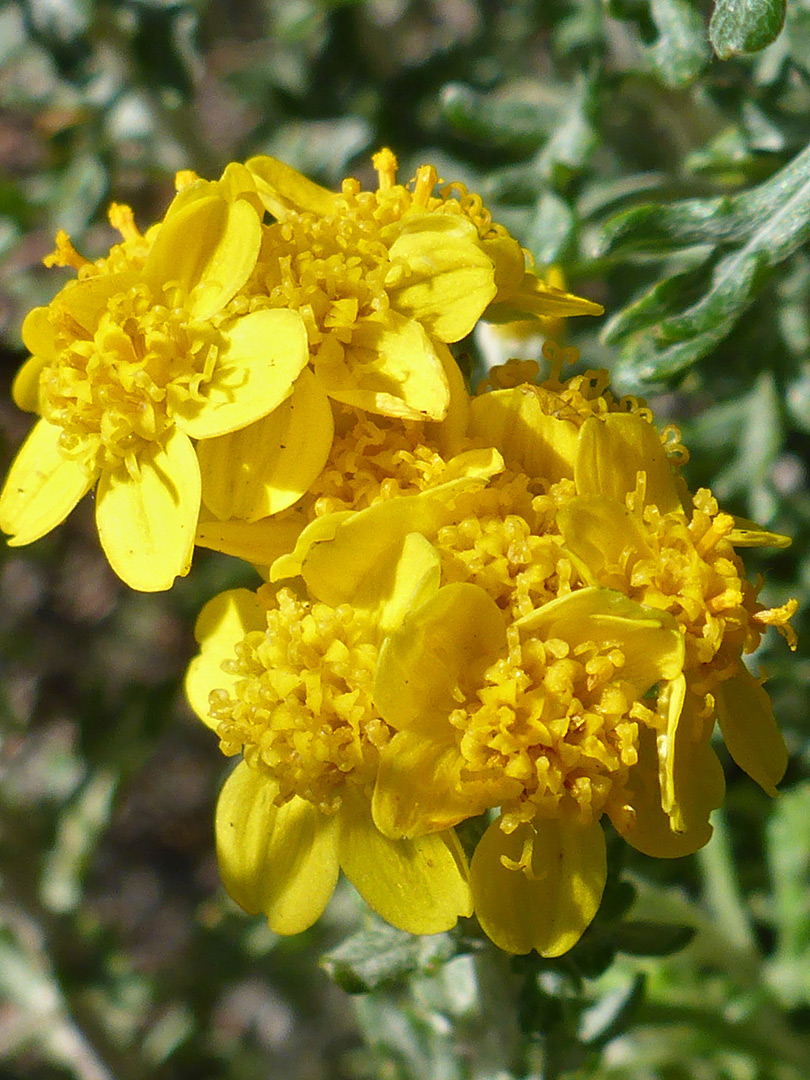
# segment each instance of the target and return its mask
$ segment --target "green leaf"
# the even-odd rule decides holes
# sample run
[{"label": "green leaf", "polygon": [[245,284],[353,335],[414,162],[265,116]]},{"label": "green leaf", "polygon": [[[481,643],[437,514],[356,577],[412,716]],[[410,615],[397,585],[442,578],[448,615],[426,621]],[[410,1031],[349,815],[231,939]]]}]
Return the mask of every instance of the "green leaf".
[{"label": "green leaf", "polygon": [[614,316],[603,330],[605,341],[623,346],[617,377],[632,384],[667,379],[695,363],[726,337],[772,275],[773,271],[810,238],[810,147],[766,182],[738,196],[688,200],[664,206],[645,205],[618,215],[607,223],[601,254],[640,253],[658,257],[678,251],[689,264],[685,271],[682,265]]},{"label": "green leaf", "polygon": [[553,192],[547,191],[538,200],[524,241],[540,265],[548,265],[559,259],[571,240],[575,229],[575,221],[574,216],[568,204],[564,199]]},{"label": "green leaf", "polygon": [[696,79],[710,59],[710,51],[706,41],[703,21],[697,10],[686,0],[651,0],[650,11],[659,37],[648,53],[654,68],[665,85],[676,88],[687,86]]},{"label": "green leaf", "polygon": [[646,976],[638,973],[626,984],[607,993],[581,1015],[577,1034],[583,1043],[591,1047],[601,1047],[628,1029],[644,995]]},{"label": "green leaf", "polygon": [[617,925],[613,932],[612,943],[618,951],[637,956],[667,956],[679,951],[687,946],[696,934],[693,926],[638,920],[628,920]]},{"label": "green leaf", "polygon": [[380,922],[376,922],[349,938],[321,958],[321,966],[342,989],[350,993],[365,993],[414,973],[429,973],[458,953],[458,942],[449,934],[414,936]]},{"label": "green leaf", "polygon": [[717,56],[723,60],[739,54],[759,51],[772,43],[779,34],[784,24],[786,11],[786,0],[716,0],[709,28],[709,38]]}]

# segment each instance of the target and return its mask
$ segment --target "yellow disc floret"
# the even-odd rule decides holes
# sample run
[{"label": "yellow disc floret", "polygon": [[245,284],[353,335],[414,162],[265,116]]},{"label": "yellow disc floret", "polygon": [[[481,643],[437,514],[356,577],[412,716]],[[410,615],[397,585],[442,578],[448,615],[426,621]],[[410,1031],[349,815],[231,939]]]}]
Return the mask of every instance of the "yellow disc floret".
[{"label": "yellow disc floret", "polygon": [[222,751],[231,756],[243,751],[246,761],[270,774],[279,784],[279,804],[298,794],[328,813],[338,810],[341,800],[340,788],[348,781],[362,785],[372,779],[378,751],[389,740],[389,729],[374,709],[371,698],[378,649],[368,641],[367,628],[348,604],[337,608],[299,600],[291,591],[260,589],[259,598],[267,607],[267,630],[250,631],[236,647],[236,658],[222,665],[229,674],[237,676],[233,696],[223,689],[211,692],[211,716],[217,721]]}]

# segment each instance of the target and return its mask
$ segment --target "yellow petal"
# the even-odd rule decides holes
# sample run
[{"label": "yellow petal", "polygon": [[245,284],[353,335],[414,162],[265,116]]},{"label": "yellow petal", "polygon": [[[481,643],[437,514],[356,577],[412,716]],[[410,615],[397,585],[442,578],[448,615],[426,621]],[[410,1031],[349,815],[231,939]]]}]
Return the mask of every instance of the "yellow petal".
[{"label": "yellow petal", "polygon": [[510,835],[504,832],[497,821],[491,824],[477,846],[470,869],[475,911],[482,928],[498,947],[510,953],[525,954],[534,949],[545,957],[559,956],[568,951],[580,938],[599,908],[606,878],[606,855],[604,837],[598,822],[584,826],[561,820],[538,820],[521,824]]},{"label": "yellow petal", "polygon": [[735,526],[728,535],[728,540],[736,547],[770,547],[781,549],[789,547],[792,543],[792,538],[782,534],[775,533],[747,519],[735,516],[734,520]]},{"label": "yellow petal", "polygon": [[124,467],[101,473],[97,494],[96,521],[102,546],[113,570],[133,589],[151,592],[170,588],[177,576],[185,575],[190,567],[200,501],[200,475],[196,454],[187,436],[175,430],[162,446],[158,444],[150,451],[143,452],[138,458],[139,478],[134,480]]},{"label": "yellow petal", "polygon": [[[721,805],[725,792],[725,780],[722,767],[709,741],[711,732],[698,712],[699,701],[695,694],[686,693],[686,680],[682,677],[670,684],[663,704],[668,706],[667,729],[657,737],[659,764],[659,780],[662,808],[669,818],[672,832],[698,835],[708,820],[710,812]],[[659,699],[659,712],[663,705]]]},{"label": "yellow petal", "polygon": [[405,537],[413,531],[435,536],[437,529],[452,519],[455,499],[460,492],[480,488],[485,480],[502,469],[502,460],[495,450],[488,449],[463,453],[449,463],[448,473],[452,478],[443,484],[416,495],[387,500],[357,512],[343,511],[315,519],[301,534],[294,550],[271,567],[271,581],[302,574],[314,595],[331,606],[346,602],[371,604],[380,567],[386,565],[392,569]]},{"label": "yellow petal", "polygon": [[445,345],[435,341],[434,348],[442,363],[447,380],[449,392],[449,404],[445,416],[437,425],[436,443],[443,457],[447,459],[458,453],[465,441],[468,429],[470,410],[470,397],[464,377],[453,355]]},{"label": "yellow petal", "polygon": [[242,761],[227,780],[218,802],[215,822],[218,857],[223,884],[233,899],[249,914],[263,913],[276,933],[288,935],[305,931],[320,917],[334,890],[339,872],[337,853],[337,819],[323,814],[311,804],[296,796],[279,809],[273,802],[277,789],[272,781]]},{"label": "yellow petal", "polygon": [[0,529],[12,535],[8,542],[13,546],[28,544],[43,536],[63,521],[92,486],[97,475],[91,465],[73,457],[66,457],[59,444],[62,429],[41,419],[34,427],[14,459],[0,497]]},{"label": "yellow petal", "polygon": [[22,366],[15,377],[12,386],[12,396],[15,403],[21,409],[31,412],[39,412],[40,375],[47,362],[42,356],[36,355],[29,358]]},{"label": "yellow petal", "polygon": [[602,305],[550,285],[533,272],[526,272],[517,286],[511,289],[503,288],[483,316],[488,321],[507,322],[521,319],[528,315],[543,317],[567,317],[585,314],[600,315],[605,311]]},{"label": "yellow petal", "polygon": [[[141,276],[138,271],[131,270],[118,273],[104,274],[69,282],[56,296],[50,306],[59,319],[63,319],[65,313],[73,320],[90,336],[95,333],[100,317],[107,309],[108,302],[113,296],[126,293],[134,286],[141,282]],[[35,333],[31,344],[44,343],[42,336]]]},{"label": "yellow petal", "polygon": [[390,309],[382,316],[362,321],[355,326],[350,344],[346,346],[344,359],[336,361],[316,356],[314,363],[315,374],[330,397],[346,404],[372,412],[404,419],[425,420],[440,420],[445,417],[450,401],[450,390],[442,359],[422,326]]},{"label": "yellow petal", "polygon": [[339,856],[341,868],[366,902],[391,925],[414,934],[431,934],[446,931],[455,925],[459,916],[469,916],[472,912],[467,863],[459,841],[452,830],[412,840],[392,840],[383,836],[373,823],[367,800],[361,794],[347,791],[340,814]]},{"label": "yellow petal", "polygon": [[495,274],[495,283],[497,290],[495,301],[513,294],[521,287],[525,274],[526,257],[522,247],[515,239],[507,235],[498,235],[481,241],[482,247],[493,263]]},{"label": "yellow petal", "polygon": [[253,522],[286,509],[305,493],[324,467],[332,444],[334,424],[330,402],[310,371],[302,370],[295,383],[292,394],[268,415],[241,429],[219,437],[206,439],[198,445],[198,454],[202,477],[202,496],[204,504],[221,520],[238,519]]},{"label": "yellow petal", "polygon": [[741,664],[737,673],[718,687],[715,692],[719,722],[726,747],[736,764],[742,769],[771,796],[777,795],[776,786],[785,774],[788,757],[783,737],[777,726],[770,697],[758,680]]},{"label": "yellow petal", "polygon": [[201,516],[198,522],[195,540],[197,545],[237,557],[257,567],[268,568],[277,560],[294,547],[305,523],[304,515],[295,515],[290,517],[286,515],[281,519],[274,517],[251,523],[236,520],[220,521]]},{"label": "yellow petal", "polygon": [[453,692],[464,679],[477,686],[484,669],[506,648],[506,633],[503,616],[493,599],[483,589],[469,583],[454,583],[446,586],[414,612],[385,641],[380,652],[375,682],[374,701],[380,713],[389,724],[400,730],[432,723],[432,717],[447,716],[456,704]]},{"label": "yellow petal", "polygon": [[643,694],[658,681],[676,679],[681,675],[685,654],[684,640],[676,621],[669,613],[637,603],[620,592],[599,588],[588,587],[554,600],[516,622],[522,635],[535,635],[545,639],[558,638],[573,646],[592,641],[603,647],[617,646],[625,656],[625,663],[618,671],[619,677],[630,682],[638,694]]},{"label": "yellow petal", "polygon": [[40,306],[32,309],[24,319],[21,330],[22,339],[28,351],[34,355],[48,359],[54,359],[57,354],[55,328],[50,316],[51,308],[47,306]]},{"label": "yellow petal", "polygon": [[259,155],[249,159],[246,164],[256,183],[257,189],[266,208],[276,219],[283,220],[292,211],[307,211],[324,217],[335,213],[338,195],[310,180],[290,166],[269,156]]},{"label": "yellow petal", "polygon": [[306,331],[300,314],[288,309],[264,309],[237,319],[226,333],[227,347],[220,353],[213,376],[202,401],[189,400],[175,408],[174,419],[178,426],[194,439],[205,439],[220,436],[244,427],[271,412],[291,395],[296,380],[309,359]]},{"label": "yellow petal", "polygon": [[632,847],[644,854],[659,858],[679,858],[692,854],[708,842],[712,834],[709,818],[720,784],[724,783],[716,755],[707,741],[696,742],[685,749],[692,751],[681,759],[686,771],[692,767],[690,814],[684,821],[684,832],[673,832],[671,820],[662,807],[662,796],[659,784],[659,765],[655,733],[644,727],[639,729],[638,762],[631,770],[626,789],[609,803],[608,812],[614,827]]},{"label": "yellow petal", "polygon": [[646,474],[646,503],[655,505],[664,513],[683,509],[675,485],[673,472],[654,425],[631,413],[612,413],[603,418],[589,417],[581,428],[575,468],[575,480],[579,494],[605,494],[624,504],[626,495],[635,490],[638,471]]},{"label": "yellow petal", "polygon": [[381,565],[377,582],[355,595],[354,607],[365,609],[381,635],[386,634],[400,626],[407,616],[438,591],[441,578],[441,560],[437,549],[420,533],[413,532],[406,536],[399,551],[395,556],[392,567]]},{"label": "yellow petal", "polygon": [[210,727],[217,728],[210,718],[209,699],[211,691],[217,689],[230,689],[240,677],[226,672],[222,668],[223,661],[234,658],[236,645],[249,631],[266,628],[266,613],[254,592],[246,589],[234,589],[217,595],[204,606],[195,625],[195,637],[201,647],[200,652],[191,662],[186,673],[185,688],[189,703],[201,720]]},{"label": "yellow petal", "polygon": [[469,333],[496,292],[493,263],[481,246],[475,226],[463,217],[432,214],[409,214],[397,227],[399,235],[390,248],[391,266],[386,278],[386,286],[392,306],[408,318],[419,321],[433,336],[446,343],[458,341]]},{"label": "yellow petal", "polygon": [[230,203],[216,194],[195,199],[162,222],[148,257],[145,272],[147,282],[159,295],[164,285],[179,284],[189,295],[187,310],[192,318],[202,320],[209,318],[224,307],[246,282],[255,265],[261,241],[261,226],[256,210],[244,198]]},{"label": "yellow petal", "polygon": [[470,434],[484,439],[499,449],[508,463],[518,465],[522,471],[533,477],[542,477],[554,482],[564,478],[573,478],[579,433],[578,427],[570,421],[546,415],[542,408],[538,388],[527,383],[513,388],[484,393],[473,398],[471,404]]},{"label": "yellow petal", "polygon": [[638,520],[625,505],[608,496],[598,495],[584,495],[573,498],[558,509],[557,521],[567,548],[574,557],[586,580],[594,584],[605,583],[611,571],[617,572],[623,581],[628,564],[652,554]]},{"label": "yellow petal", "polygon": [[448,723],[446,714],[434,716],[423,714],[418,731],[399,731],[381,752],[372,803],[374,821],[383,834],[393,839],[408,838],[444,830],[520,794],[523,785],[506,777],[493,777],[490,782],[461,780],[461,771],[467,766],[457,747],[455,732]]}]

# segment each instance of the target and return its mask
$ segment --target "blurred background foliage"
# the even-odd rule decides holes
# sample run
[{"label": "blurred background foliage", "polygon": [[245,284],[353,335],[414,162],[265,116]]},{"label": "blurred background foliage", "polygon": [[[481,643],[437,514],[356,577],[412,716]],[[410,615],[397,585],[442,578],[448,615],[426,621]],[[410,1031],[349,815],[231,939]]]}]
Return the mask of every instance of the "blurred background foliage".
[{"label": "blurred background foliage", "polygon": [[[677,420],[692,451],[690,485],[710,485],[728,508],[794,537],[791,549],[748,560],[752,575],[767,566],[767,600],[801,599],[798,654],[770,639],[759,654],[792,757],[780,797],[772,802],[726,759],[729,794],[712,843],[694,858],[662,863],[612,845],[612,875],[603,909],[577,949],[557,962],[491,956],[470,925],[432,939],[412,939],[370,919],[350,889],[339,891],[325,918],[308,935],[281,941],[222,896],[212,849],[212,811],[224,764],[212,739],[190,716],[178,684],[194,647],[190,626],[203,601],[220,589],[249,580],[248,570],[203,553],[192,575],[164,597],[127,593],[99,555],[88,505],[34,547],[0,553],[0,710],[3,728],[0,794],[0,1071],[11,1078],[345,1078],[477,1080],[598,1076],[618,1080],[806,1080],[810,1067],[810,735],[807,653],[810,399],[810,0],[472,0],[5,0],[0,7],[0,329],[3,345],[0,448],[7,463],[30,423],[9,403],[8,384],[22,356],[18,329],[28,308],[53,296],[66,276],[40,264],[60,227],[91,257],[110,245],[106,203],[130,202],[142,227],[163,214],[179,167],[214,177],[229,160],[270,152],[332,186],[351,173],[370,182],[370,153],[384,143],[397,150],[405,179],[421,161],[433,161],[447,179],[462,178],[543,264],[558,264],[572,287],[606,304],[605,319],[576,322],[567,332],[590,365],[608,365],[620,390],[650,397],[660,418]],[[462,346],[474,362],[498,359],[510,343],[484,334]]]}]

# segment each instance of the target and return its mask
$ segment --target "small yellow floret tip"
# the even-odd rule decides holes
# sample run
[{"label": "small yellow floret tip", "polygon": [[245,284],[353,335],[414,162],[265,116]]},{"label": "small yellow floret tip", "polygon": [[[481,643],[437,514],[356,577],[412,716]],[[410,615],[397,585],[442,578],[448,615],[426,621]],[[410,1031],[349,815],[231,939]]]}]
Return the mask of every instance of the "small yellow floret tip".
[{"label": "small yellow floret tip", "polygon": [[396,182],[396,175],[398,167],[398,162],[394,153],[387,147],[386,146],[372,156],[372,163],[374,168],[378,174],[378,185],[380,190],[387,190],[394,186]]},{"label": "small yellow floret tip", "polygon": [[77,252],[73,246],[67,233],[63,230],[58,230],[55,240],[56,246],[54,251],[43,258],[43,262],[46,267],[72,267],[77,270],[88,264],[89,260]]},{"label": "small yellow floret tip", "polygon": [[198,180],[199,176],[195,171],[188,169],[177,171],[175,175],[175,188],[178,192]]}]

